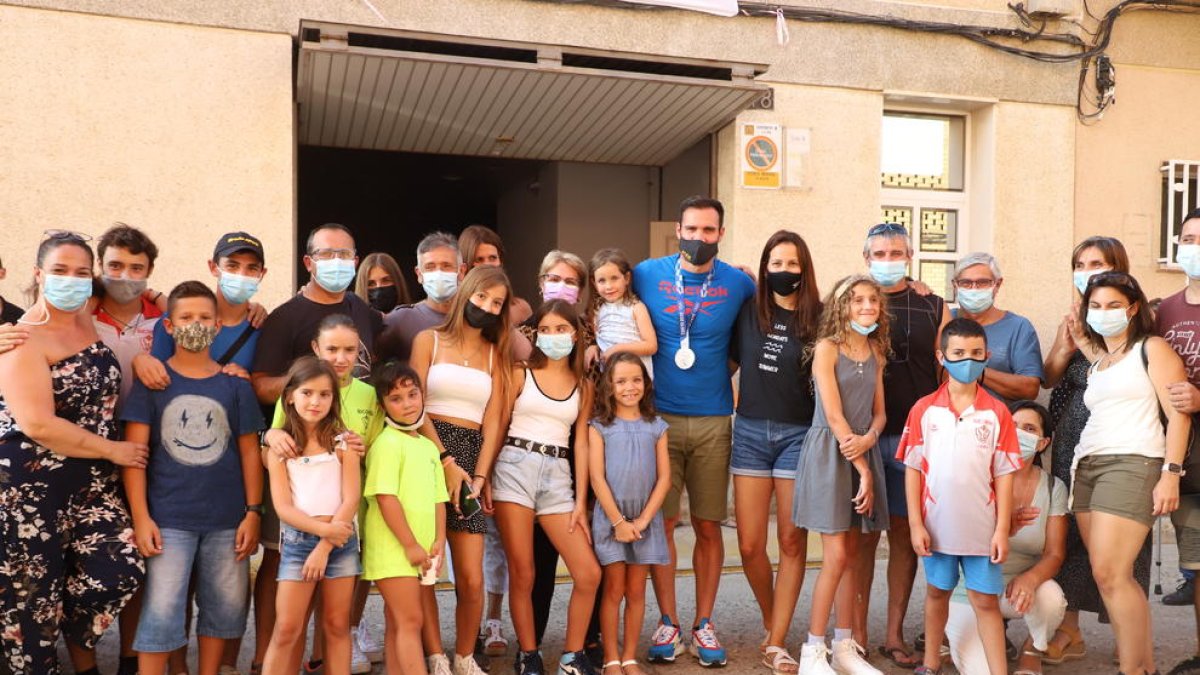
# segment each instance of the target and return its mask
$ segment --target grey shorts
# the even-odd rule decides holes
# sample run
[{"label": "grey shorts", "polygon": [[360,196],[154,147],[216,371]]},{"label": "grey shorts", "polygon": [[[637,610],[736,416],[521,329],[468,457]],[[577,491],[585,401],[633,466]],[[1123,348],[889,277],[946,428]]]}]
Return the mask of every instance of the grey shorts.
[{"label": "grey shorts", "polygon": [[1163,460],[1132,454],[1088,456],[1081,459],[1075,469],[1071,489],[1071,510],[1075,513],[1096,511],[1130,519],[1150,527],[1154,523],[1152,491],[1160,478]]},{"label": "grey shorts", "polygon": [[574,487],[568,460],[551,457],[535,452],[506,445],[501,450],[496,460],[492,478],[492,501],[518,504],[533,510],[536,516],[569,513],[575,509]]},{"label": "grey shorts", "polygon": [[1200,570],[1200,495],[1180,495],[1179,508],[1170,515],[1175,531],[1178,548],[1178,564],[1181,569]]}]

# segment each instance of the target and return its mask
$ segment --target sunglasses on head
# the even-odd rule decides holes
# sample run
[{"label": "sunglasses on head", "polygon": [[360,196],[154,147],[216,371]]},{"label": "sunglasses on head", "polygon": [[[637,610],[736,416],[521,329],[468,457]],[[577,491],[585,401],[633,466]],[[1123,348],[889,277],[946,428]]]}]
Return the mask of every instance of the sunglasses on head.
[{"label": "sunglasses on head", "polygon": [[1121,287],[1133,292],[1138,292],[1140,288],[1135,278],[1125,272],[1105,271],[1094,275],[1090,277],[1087,284],[1087,288],[1098,287]]},{"label": "sunglasses on head", "polygon": [[886,234],[894,234],[906,236],[909,234],[906,229],[902,224],[888,222],[890,223],[882,223],[872,226],[868,232],[868,237]]}]

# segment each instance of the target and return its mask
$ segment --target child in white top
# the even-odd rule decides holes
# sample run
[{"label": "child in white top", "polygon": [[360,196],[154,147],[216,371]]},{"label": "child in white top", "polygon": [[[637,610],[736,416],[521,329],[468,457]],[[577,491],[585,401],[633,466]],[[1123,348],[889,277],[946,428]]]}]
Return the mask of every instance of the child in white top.
[{"label": "child in white top", "polygon": [[596,345],[587,350],[588,365],[597,360],[602,364],[615,352],[628,352],[640,356],[649,373],[653,376],[651,357],[657,350],[657,338],[647,308],[632,292],[631,264],[622,250],[609,248],[598,252],[592,257],[589,266],[593,295],[590,320],[596,337]]},{"label": "child in white top", "polygon": [[283,460],[269,451],[264,453],[275,507],[282,524],[275,627],[263,664],[263,675],[281,675],[298,672],[300,665],[298,644],[304,634],[308,608],[320,580],[323,604],[321,621],[325,628],[325,662],[337,672],[349,672],[351,653],[349,621],[356,580],[361,571],[354,521],[361,496],[360,464],[357,456],[335,439],[343,431],[336,371],[327,363],[309,355],[298,359],[290,369],[283,394],[286,418],[284,429],[296,442],[297,457]]}]

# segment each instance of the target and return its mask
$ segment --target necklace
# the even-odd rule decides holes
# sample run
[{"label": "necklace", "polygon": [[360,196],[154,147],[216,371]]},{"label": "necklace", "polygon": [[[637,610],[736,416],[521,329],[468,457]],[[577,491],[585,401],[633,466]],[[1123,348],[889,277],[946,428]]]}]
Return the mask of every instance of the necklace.
[{"label": "necklace", "polygon": [[[471,360],[481,352],[483,346],[481,343],[470,355],[463,354],[462,364],[464,366],[469,366]],[[460,346],[460,354],[463,353]]]},{"label": "necklace", "polygon": [[854,362],[856,367],[856,374],[860,376],[864,375],[865,362],[871,356],[871,349],[869,344],[866,345],[865,351],[866,353],[861,356],[847,343],[843,345],[845,348],[842,352],[848,358]]},{"label": "necklace", "polygon": [[129,321],[125,321],[114,315],[101,304],[98,311],[101,311],[114,321],[120,324],[119,332],[123,334],[131,330],[135,331],[140,325],[144,316],[140,311]]},{"label": "necklace", "polygon": [[1113,365],[1115,356],[1119,355],[1124,357],[1124,352],[1125,342],[1122,342],[1112,350],[1107,352],[1099,359],[1098,363],[1097,370],[1104,370]]}]

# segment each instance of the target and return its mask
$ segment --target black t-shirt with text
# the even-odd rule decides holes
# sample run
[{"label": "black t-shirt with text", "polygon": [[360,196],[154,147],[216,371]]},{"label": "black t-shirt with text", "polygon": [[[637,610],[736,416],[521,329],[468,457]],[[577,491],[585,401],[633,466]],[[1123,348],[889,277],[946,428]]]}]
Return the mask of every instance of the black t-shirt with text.
[{"label": "black t-shirt with text", "polygon": [[811,361],[804,361],[803,354],[806,345],[790,328],[793,312],[780,308],[775,310],[770,329],[765,335],[760,328],[755,301],[743,303],[737,321],[731,356],[737,360],[740,370],[737,415],[792,424],[811,425],[815,406],[811,373]]}]

